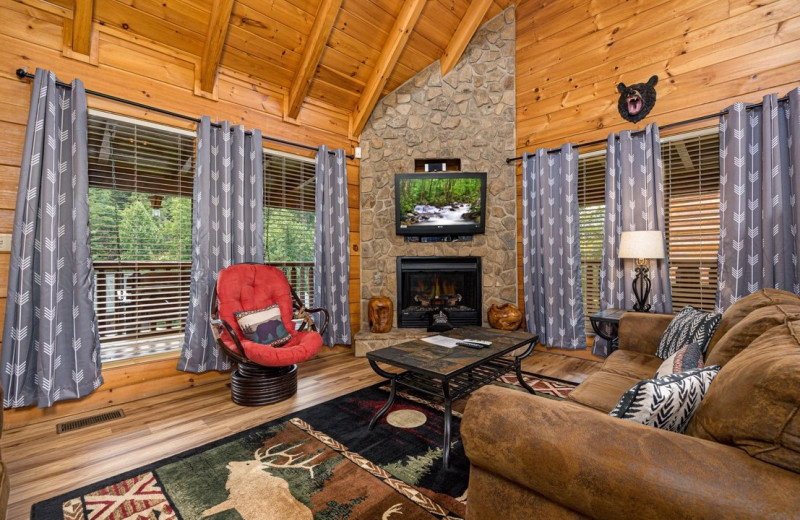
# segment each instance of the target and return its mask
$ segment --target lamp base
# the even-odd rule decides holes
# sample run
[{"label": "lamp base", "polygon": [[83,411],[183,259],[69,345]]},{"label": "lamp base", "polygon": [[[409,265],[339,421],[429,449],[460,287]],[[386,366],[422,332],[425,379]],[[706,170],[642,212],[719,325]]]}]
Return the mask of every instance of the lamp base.
[{"label": "lamp base", "polygon": [[632,285],[633,292],[636,299],[636,304],[634,304],[633,309],[636,312],[649,312],[651,305],[646,301],[648,300],[651,287],[651,282],[648,276],[649,269],[645,264],[637,262],[636,270],[636,278],[633,280]]}]

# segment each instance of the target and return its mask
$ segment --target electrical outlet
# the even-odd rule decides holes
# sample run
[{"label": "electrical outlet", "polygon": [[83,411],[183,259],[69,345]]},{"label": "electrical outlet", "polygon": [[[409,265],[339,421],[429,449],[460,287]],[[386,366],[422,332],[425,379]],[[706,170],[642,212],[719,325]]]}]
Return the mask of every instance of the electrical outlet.
[{"label": "electrical outlet", "polygon": [[354,157],[357,159],[361,159],[362,155],[362,151],[361,147],[355,147],[354,153]]},{"label": "electrical outlet", "polygon": [[0,234],[0,252],[11,252],[11,242],[12,234]]}]

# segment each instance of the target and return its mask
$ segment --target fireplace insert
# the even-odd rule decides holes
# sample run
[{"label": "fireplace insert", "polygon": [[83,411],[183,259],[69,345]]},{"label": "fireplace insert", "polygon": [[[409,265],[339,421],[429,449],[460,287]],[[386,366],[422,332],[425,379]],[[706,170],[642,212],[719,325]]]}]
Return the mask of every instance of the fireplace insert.
[{"label": "fireplace insert", "polygon": [[397,261],[398,283],[398,328],[417,328],[430,326],[432,314],[442,310],[448,315],[450,323],[455,326],[481,325],[481,259],[477,257],[399,257]]}]

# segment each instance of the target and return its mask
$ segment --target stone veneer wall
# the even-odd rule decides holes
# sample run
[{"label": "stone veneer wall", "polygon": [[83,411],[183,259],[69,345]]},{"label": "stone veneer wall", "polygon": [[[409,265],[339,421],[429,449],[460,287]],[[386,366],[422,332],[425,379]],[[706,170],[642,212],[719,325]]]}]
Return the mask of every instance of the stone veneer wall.
[{"label": "stone veneer wall", "polygon": [[[396,257],[404,256],[481,256],[483,271],[483,322],[491,304],[517,303],[516,246],[516,194],[514,165],[506,165],[505,159],[515,154],[515,10],[512,6],[479,28],[454,70],[442,78],[438,61],[428,67],[379,102],[361,135],[362,159],[360,165],[361,308],[362,330],[369,331],[365,305],[372,296],[387,296],[393,300],[396,327],[397,299]],[[432,243],[407,243],[395,234],[394,174],[414,171],[414,158],[460,158],[462,171],[488,171],[486,234],[474,236],[472,242]]]}]

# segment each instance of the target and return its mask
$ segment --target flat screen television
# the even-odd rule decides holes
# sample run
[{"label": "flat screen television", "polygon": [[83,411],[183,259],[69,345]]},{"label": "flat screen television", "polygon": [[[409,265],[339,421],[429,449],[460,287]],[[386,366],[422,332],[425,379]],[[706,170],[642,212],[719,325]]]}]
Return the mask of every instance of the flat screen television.
[{"label": "flat screen television", "polygon": [[483,172],[433,172],[429,173],[403,173],[395,175],[395,209],[396,233],[400,235],[419,236],[464,235],[480,234],[485,232],[487,173]]}]

